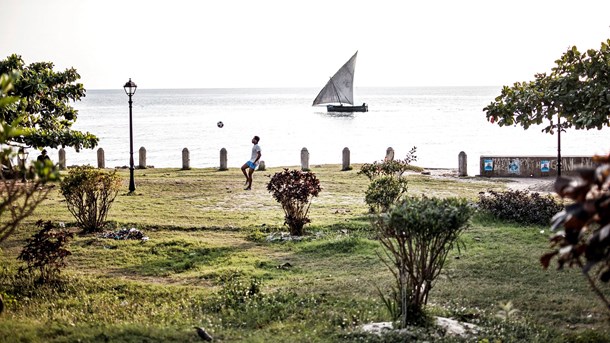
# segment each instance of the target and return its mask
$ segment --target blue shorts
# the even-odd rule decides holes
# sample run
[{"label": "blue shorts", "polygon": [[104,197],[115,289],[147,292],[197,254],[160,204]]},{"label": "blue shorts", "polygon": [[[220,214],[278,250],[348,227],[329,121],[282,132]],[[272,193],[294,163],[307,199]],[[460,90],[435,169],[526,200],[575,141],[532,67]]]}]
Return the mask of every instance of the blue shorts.
[{"label": "blue shorts", "polygon": [[254,169],[252,170],[256,169],[256,164],[252,163],[254,162],[249,161],[247,162],[246,163],[250,169]]}]

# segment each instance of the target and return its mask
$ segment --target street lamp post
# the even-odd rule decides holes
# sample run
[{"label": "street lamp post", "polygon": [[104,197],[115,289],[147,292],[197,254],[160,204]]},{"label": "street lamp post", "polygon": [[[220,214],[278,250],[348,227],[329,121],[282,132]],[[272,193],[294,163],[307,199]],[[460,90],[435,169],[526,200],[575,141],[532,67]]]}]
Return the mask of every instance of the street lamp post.
[{"label": "street lamp post", "polygon": [[136,93],[137,86],[130,78],[128,82],[124,84],[124,89],[129,98],[129,120],[130,142],[130,173],[129,192],[132,193],[135,191],[134,172],[133,146],[133,137],[132,114],[132,95]]},{"label": "street lamp post", "polygon": [[26,169],[25,165],[27,158],[29,154],[25,149],[26,148],[20,147],[18,153],[18,157],[20,161],[21,165],[22,173],[22,182],[25,183],[26,181]]}]

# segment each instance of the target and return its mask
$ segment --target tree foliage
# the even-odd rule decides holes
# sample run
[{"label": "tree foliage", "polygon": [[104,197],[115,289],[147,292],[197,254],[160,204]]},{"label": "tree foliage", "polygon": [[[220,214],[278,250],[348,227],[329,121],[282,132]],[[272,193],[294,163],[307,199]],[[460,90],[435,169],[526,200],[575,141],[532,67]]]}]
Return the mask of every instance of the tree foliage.
[{"label": "tree foliage", "polygon": [[387,212],[390,207],[401,199],[408,192],[408,181],[403,175],[407,170],[412,169],[411,162],[418,160],[416,154],[417,147],[413,147],[407,154],[404,160],[390,160],[376,161],[370,164],[368,163],[362,165],[358,175],[364,175],[371,181],[365,194],[365,202],[369,205],[369,209],[371,213]]},{"label": "tree foliage", "polygon": [[320,183],[314,173],[295,170],[284,169],[284,171],[276,173],[272,176],[266,188],[281,205],[285,214],[285,223],[290,229],[290,234],[299,236],[303,234],[303,226],[311,221],[307,216],[311,204],[311,200],[318,195],[321,190]]},{"label": "tree foliage", "polygon": [[81,77],[73,67],[62,72],[53,70],[54,65],[50,62],[38,62],[26,65],[20,56],[14,54],[0,61],[0,74],[17,73],[18,77],[14,80],[12,89],[8,91],[8,95],[18,99],[7,106],[0,107],[0,117],[4,123],[11,123],[20,118],[21,134],[13,139],[13,141],[36,147],[49,147],[53,148],[69,146],[78,150],[82,148],[94,148],[98,142],[98,138],[88,132],[73,131],[71,127],[77,119],[78,111],[71,106],[71,102],[79,101],[85,95],[85,90],[82,84],[76,81]]},{"label": "tree foliage", "polygon": [[68,175],[61,181],[61,193],[65,197],[68,209],[73,215],[85,233],[100,231],[102,229],[111,206],[118,193],[121,182],[120,176],[116,175],[116,171],[108,172],[88,166],[70,168]]},{"label": "tree foliage", "polygon": [[571,127],[578,129],[599,129],[610,124],[609,116],[610,110],[610,40],[602,42],[599,50],[590,49],[581,54],[575,46],[568,49],[555,63],[556,65],[548,75],[544,73],[536,74],[534,80],[515,83],[512,87],[504,86],[500,94],[491,104],[484,108],[488,120],[501,126],[520,124],[525,130],[531,126],[549,122],[542,130],[552,134],[556,131]]},{"label": "tree foliage", "polygon": [[594,291],[604,303],[610,313],[610,302],[599,288],[595,280],[596,279],[608,285],[610,279],[610,156],[601,157],[597,156],[593,159],[601,165],[596,168],[584,168],[579,170],[579,177],[573,179],[562,177],[558,178],[555,184],[555,190],[560,196],[573,200],[572,204],[566,206],[564,210],[556,214],[551,222],[552,230],[557,232],[550,240],[555,249],[541,257],[542,266],[547,268],[553,258],[557,259],[559,270],[566,265],[580,267]]},{"label": "tree foliage", "polygon": [[19,274],[33,274],[38,272],[38,283],[44,283],[52,281],[58,278],[62,268],[66,266],[65,260],[71,253],[66,247],[73,234],[62,226],[58,226],[49,221],[45,222],[39,220],[36,225],[42,229],[26,241],[26,245],[21,252],[18,259],[26,263],[27,267],[19,267]]},{"label": "tree foliage", "polygon": [[[24,183],[3,169],[0,173],[0,242],[6,239],[26,217],[30,215],[45,198],[52,188],[48,183],[59,179],[59,172],[50,161],[46,163],[36,162],[27,170],[20,171],[26,174],[31,181]],[[12,159],[15,155],[15,151],[6,145],[21,135],[22,131],[19,127],[21,118],[16,118],[12,123],[0,122],[0,144],[4,145],[0,150],[0,161],[6,161]],[[20,100],[16,97],[7,95],[13,87],[13,81],[19,76],[14,72],[0,75],[0,111]]]},{"label": "tree foliage", "polygon": [[523,190],[509,190],[500,192],[492,190],[487,191],[489,192],[479,193],[478,208],[490,214],[498,219],[512,221],[523,224],[547,225],[555,214],[563,209],[563,204],[557,202],[553,196],[549,195],[542,195],[536,192],[530,192]]},{"label": "tree foliage", "polygon": [[433,287],[433,283],[440,273],[449,252],[456,244],[460,235],[468,226],[468,222],[474,211],[472,207],[465,199],[451,198],[444,199],[423,197],[406,197],[394,205],[389,212],[378,215],[373,223],[386,254],[384,261],[394,276],[396,283],[395,300],[400,310],[400,325],[402,329],[409,323],[415,322],[422,317],[423,306],[427,303],[429,292]]}]

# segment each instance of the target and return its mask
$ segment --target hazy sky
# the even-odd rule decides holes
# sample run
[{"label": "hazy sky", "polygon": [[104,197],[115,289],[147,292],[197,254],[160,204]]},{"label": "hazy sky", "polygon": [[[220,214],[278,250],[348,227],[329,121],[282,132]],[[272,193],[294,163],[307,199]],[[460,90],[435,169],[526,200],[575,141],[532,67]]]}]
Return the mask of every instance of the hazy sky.
[{"label": "hazy sky", "polygon": [[284,0],[166,0],[0,0],[0,59],[17,52],[27,64],[37,61],[52,61],[60,69],[76,67],[87,90],[120,88],[130,77],[142,88],[273,87],[322,87],[330,76],[359,49],[355,86],[413,86],[508,85],[516,81],[531,80],[535,73],[549,71],[558,57],[574,44],[581,50],[599,47],[610,35],[610,1],[604,0],[445,0],[359,1],[310,0],[306,1]]}]

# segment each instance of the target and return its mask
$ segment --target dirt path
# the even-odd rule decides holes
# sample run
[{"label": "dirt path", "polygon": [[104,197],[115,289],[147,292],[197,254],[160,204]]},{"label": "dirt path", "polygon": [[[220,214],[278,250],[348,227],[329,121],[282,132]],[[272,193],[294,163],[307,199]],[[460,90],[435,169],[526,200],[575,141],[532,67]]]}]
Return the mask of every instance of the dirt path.
[{"label": "dirt path", "polygon": [[521,178],[498,178],[476,177],[458,177],[458,169],[427,169],[421,174],[430,175],[431,177],[444,178],[450,178],[457,181],[468,182],[488,182],[493,183],[504,182],[509,189],[516,190],[524,190],[532,192],[547,193],[554,193],[554,185],[555,179],[551,177],[549,178],[529,178],[525,177]]}]

